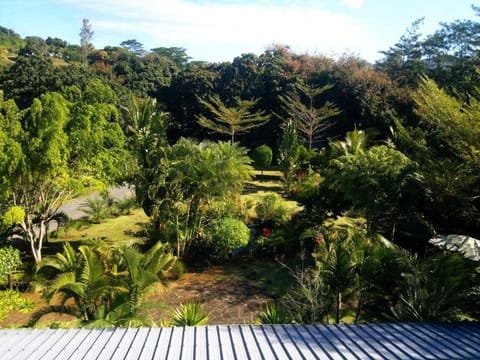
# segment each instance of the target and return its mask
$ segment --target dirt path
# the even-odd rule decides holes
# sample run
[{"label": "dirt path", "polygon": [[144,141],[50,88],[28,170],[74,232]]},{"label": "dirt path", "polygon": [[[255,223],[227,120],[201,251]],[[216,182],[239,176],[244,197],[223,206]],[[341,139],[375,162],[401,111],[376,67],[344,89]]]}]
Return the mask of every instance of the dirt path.
[{"label": "dirt path", "polygon": [[[222,267],[211,267],[201,272],[186,273],[181,279],[176,281],[171,284],[166,292],[152,297],[150,300],[163,303],[171,309],[189,301],[196,301],[202,303],[202,309],[209,314],[209,320],[208,324],[253,324],[256,320],[263,309],[263,305],[271,299],[262,289],[252,284],[247,280],[234,275],[227,274]],[[160,311],[156,310],[151,312],[152,317],[158,323],[163,319],[168,318],[169,313],[169,309]]]}]

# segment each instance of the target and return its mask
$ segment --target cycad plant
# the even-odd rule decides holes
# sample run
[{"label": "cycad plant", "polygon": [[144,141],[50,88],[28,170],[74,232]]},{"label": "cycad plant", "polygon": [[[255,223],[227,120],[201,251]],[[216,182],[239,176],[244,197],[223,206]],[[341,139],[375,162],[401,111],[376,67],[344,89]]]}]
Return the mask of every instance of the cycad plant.
[{"label": "cycad plant", "polygon": [[194,326],[205,325],[209,319],[209,315],[202,311],[201,306],[198,302],[189,302],[181,305],[172,312],[171,325],[176,326]]},{"label": "cycad plant", "polygon": [[53,277],[43,281],[45,287],[44,294],[49,303],[56,296],[60,296],[60,302],[48,306],[33,314],[29,323],[30,327],[37,322],[43,315],[54,312],[68,314],[81,319],[82,323],[92,327],[152,325],[151,321],[142,315],[143,298],[153,285],[164,282],[166,272],[174,265],[175,258],[162,243],[158,243],[144,254],[131,247],[110,245],[101,241],[96,241],[96,244],[82,245],[76,252],[69,244],[65,244],[63,253],[47,257],[39,264],[37,274],[55,273]]}]

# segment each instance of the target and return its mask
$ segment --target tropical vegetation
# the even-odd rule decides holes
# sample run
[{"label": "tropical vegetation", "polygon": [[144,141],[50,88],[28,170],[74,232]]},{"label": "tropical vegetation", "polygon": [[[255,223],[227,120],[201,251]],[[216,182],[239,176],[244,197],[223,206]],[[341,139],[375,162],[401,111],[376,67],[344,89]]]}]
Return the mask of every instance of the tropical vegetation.
[{"label": "tropical vegetation", "polygon": [[[226,63],[192,62],[185,48],[160,46],[147,51],[136,38],[97,50],[93,44],[93,25],[84,18],[78,46],[58,38],[22,37],[9,28],[0,28],[0,284],[41,294],[47,303],[34,310],[28,325],[33,325],[50,313],[68,314],[87,327],[203,324],[212,317],[197,298],[185,301],[163,323],[151,317],[149,295],[175,282],[185,271],[228,266],[247,271],[246,281],[257,282],[260,271],[250,270],[258,263],[280,269],[287,284],[269,295],[273,302],[257,306],[258,321],[269,323],[329,323],[375,321],[446,321],[479,319],[480,278],[477,254],[480,248],[480,152],[478,141],[480,134],[480,21],[464,20],[441,24],[433,34],[421,36],[422,19],[415,21],[398,43],[383,52],[383,58],[374,64],[349,54],[334,59],[321,55],[297,54],[286,46],[273,45],[259,55],[243,54]],[[123,216],[133,221],[121,236],[111,237],[112,219]],[[69,200],[83,198],[80,217],[73,219],[62,208]],[[121,186],[129,186],[135,196],[117,200],[108,191]],[[453,243],[438,249],[430,239],[445,239]],[[452,245],[460,239],[468,240],[469,252]],[[3,297],[16,299],[18,293],[8,290]],[[99,228],[104,232],[92,239],[89,235]],[[30,312],[35,305],[27,301],[23,307]]]}]

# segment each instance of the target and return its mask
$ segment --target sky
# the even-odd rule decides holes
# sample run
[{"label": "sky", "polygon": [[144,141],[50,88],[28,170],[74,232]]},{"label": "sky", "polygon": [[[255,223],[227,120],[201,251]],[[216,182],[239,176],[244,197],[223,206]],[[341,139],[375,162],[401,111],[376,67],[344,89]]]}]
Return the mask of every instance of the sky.
[{"label": "sky", "polygon": [[102,48],[107,45],[118,46],[123,40],[134,39],[143,44],[146,50],[157,47],[184,47],[193,59],[213,62],[232,61],[235,57],[245,53],[260,54],[272,44],[289,45],[294,52],[337,57],[345,53],[356,55],[372,62],[381,58],[380,52],[394,45],[414,20],[425,17],[421,32],[426,35],[438,30],[440,22],[449,22],[458,19],[475,19],[474,13],[471,7],[472,3],[480,5],[479,0],[258,0],[28,0],[0,0],[0,25],[11,29],[23,36],[59,37],[73,44],[79,44],[79,34],[83,18],[89,19],[94,32],[93,41],[96,48]]}]

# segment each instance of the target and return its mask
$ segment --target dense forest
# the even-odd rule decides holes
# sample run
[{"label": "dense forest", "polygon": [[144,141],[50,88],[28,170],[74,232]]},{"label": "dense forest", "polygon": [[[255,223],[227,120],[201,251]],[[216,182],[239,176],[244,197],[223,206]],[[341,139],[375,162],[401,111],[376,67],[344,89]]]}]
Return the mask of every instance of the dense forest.
[{"label": "dense forest", "polygon": [[[291,286],[265,307],[259,321],[270,323],[316,323],[349,321],[440,320],[479,319],[480,285],[478,270],[480,239],[480,22],[465,19],[441,24],[433,34],[421,34],[422,19],[415,21],[397,43],[382,52],[383,57],[375,65],[351,55],[334,58],[295,53],[287,46],[273,45],[260,54],[241,54],[231,62],[215,63],[192,61],[183,47],[159,47],[147,50],[135,38],[99,50],[93,46],[94,30],[87,18],[80,27],[80,46],[55,37],[20,36],[11,29],[0,27],[0,231],[5,247],[0,249],[0,272],[5,285],[20,268],[30,276],[28,283],[36,283],[49,303],[30,318],[31,325],[51,311],[77,316],[87,326],[127,326],[151,324],[143,311],[143,298],[151,286],[181,275],[184,266],[193,268],[236,261],[247,264],[257,260],[291,264]],[[150,220],[140,231],[143,242],[132,246],[99,238],[69,242],[55,241],[52,227],[68,223],[68,216],[58,210],[66,200],[124,184],[135,189],[135,202]],[[173,324],[199,324],[206,319],[193,301],[175,314]],[[267,181],[277,175],[281,186],[260,196],[244,197],[250,182]],[[112,201],[107,195],[88,201],[91,222],[99,224]],[[14,237],[29,245],[20,252],[9,245]],[[287,201],[297,202],[295,210],[288,209]],[[199,318],[188,320],[187,309]],[[130,205],[117,203],[118,212]]]}]

